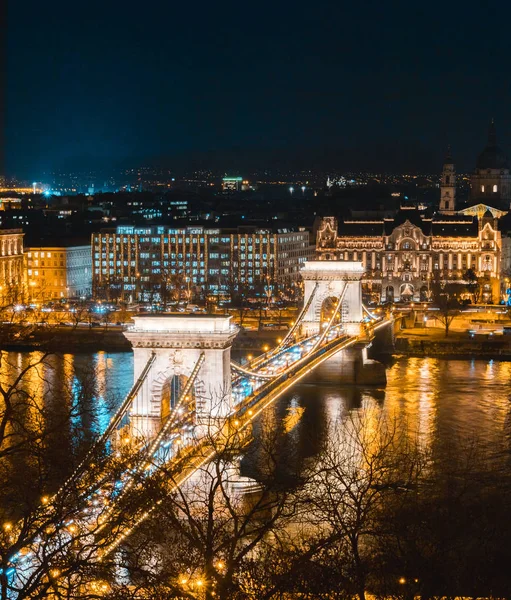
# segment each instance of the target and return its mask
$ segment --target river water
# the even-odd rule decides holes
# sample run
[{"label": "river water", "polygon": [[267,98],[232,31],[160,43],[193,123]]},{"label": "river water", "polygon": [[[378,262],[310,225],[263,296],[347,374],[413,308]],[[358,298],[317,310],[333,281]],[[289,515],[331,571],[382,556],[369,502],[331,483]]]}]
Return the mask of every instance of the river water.
[{"label": "river water", "polygon": [[[461,453],[467,441],[476,439],[490,449],[506,454],[511,445],[511,363],[488,360],[453,360],[401,357],[387,366],[387,385],[379,389],[302,383],[267,409],[266,413],[254,427],[255,446],[263,426],[269,423],[279,431],[279,467],[283,472],[300,470],[301,463],[312,459],[319,451],[331,425],[353,414],[360,414],[370,409],[398,422],[435,454],[458,447]],[[111,353],[99,352],[92,354],[70,354],[52,356],[28,378],[27,384],[41,401],[56,406],[81,393],[92,409],[92,414],[75,425],[92,435],[105,427],[112,412],[133,384],[133,360],[130,352]],[[14,369],[24,366],[38,358],[38,353],[5,353],[1,372],[4,383],[13,377]],[[242,471],[254,475],[249,459],[243,461]]]}]

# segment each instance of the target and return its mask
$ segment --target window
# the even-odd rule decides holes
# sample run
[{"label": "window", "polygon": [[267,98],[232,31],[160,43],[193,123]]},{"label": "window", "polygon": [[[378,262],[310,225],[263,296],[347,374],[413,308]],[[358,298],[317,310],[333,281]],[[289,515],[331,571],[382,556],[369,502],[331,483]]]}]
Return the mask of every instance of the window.
[{"label": "window", "polygon": [[497,185],[495,185],[497,184],[493,185],[493,192],[496,193],[497,193],[498,189]]},{"label": "window", "polygon": [[485,190],[485,186],[483,184],[481,187],[481,191],[483,194]]}]

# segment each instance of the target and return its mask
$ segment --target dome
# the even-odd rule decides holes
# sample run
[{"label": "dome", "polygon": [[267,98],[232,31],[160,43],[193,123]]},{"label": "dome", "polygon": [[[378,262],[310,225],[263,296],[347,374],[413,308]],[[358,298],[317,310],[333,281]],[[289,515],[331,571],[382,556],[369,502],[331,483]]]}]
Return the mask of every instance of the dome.
[{"label": "dome", "polygon": [[509,169],[509,163],[508,158],[504,152],[497,146],[488,146],[479,154],[476,165],[477,169]]},{"label": "dome", "polygon": [[496,138],[496,133],[494,121],[492,119],[490,125],[487,144],[483,151],[479,154],[476,165],[476,168],[481,170],[488,169],[509,169],[509,161],[507,156],[501,148],[497,145]]}]

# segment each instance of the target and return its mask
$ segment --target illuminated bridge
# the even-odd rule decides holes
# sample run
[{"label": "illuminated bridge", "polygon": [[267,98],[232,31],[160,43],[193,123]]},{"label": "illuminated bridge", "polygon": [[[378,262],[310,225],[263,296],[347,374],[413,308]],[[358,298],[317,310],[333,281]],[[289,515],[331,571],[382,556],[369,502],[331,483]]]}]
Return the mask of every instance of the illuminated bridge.
[{"label": "illuminated bridge", "polygon": [[[279,346],[241,366],[231,360],[231,348],[238,331],[230,316],[202,315],[143,315],[134,317],[134,324],[125,334],[133,345],[135,378],[133,387],[88,455],[44,510],[50,511],[53,504],[71,489],[83,487],[85,491],[73,517],[52,533],[62,543],[73,544],[73,531],[69,529],[70,521],[82,530],[93,527],[96,540],[102,530],[111,532],[110,522],[118,517],[123,500],[145,480],[157,474],[162,466],[179,465],[172,489],[179,486],[215,455],[214,438],[224,435],[226,428],[243,430],[271,403],[324,362],[351,346],[369,344],[376,328],[386,324],[368,313],[362,305],[361,280],[364,271],[361,262],[309,261],[302,271],[304,282],[304,308]],[[124,442],[135,443],[136,455],[125,472],[103,473],[97,482],[89,483],[88,475],[95,453],[106,447],[114,455]],[[126,525],[118,527],[116,537],[94,557],[100,560],[115,550],[122,542],[152,511],[153,506],[138,506]],[[36,561],[41,546],[36,539],[23,555],[26,564]],[[13,560],[13,576],[23,579],[17,560]]]}]

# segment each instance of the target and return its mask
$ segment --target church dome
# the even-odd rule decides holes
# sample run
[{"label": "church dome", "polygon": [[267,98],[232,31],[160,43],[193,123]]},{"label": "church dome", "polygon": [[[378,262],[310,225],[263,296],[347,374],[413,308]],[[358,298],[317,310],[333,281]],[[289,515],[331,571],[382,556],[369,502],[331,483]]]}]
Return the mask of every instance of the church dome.
[{"label": "church dome", "polygon": [[497,146],[489,147],[488,145],[479,155],[477,160],[476,167],[479,169],[509,169],[509,160],[505,153]]},{"label": "church dome", "polygon": [[509,161],[507,156],[501,148],[496,144],[496,134],[494,122],[492,120],[489,131],[488,142],[483,151],[479,154],[476,165],[476,168],[481,170],[488,169],[509,169]]}]

